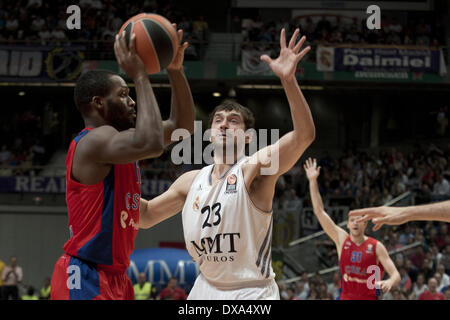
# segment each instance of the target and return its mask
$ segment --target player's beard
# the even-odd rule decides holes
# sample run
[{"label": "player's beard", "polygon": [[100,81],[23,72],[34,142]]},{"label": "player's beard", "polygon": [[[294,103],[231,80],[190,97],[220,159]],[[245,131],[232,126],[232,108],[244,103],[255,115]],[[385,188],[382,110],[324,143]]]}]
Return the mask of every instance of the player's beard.
[{"label": "player's beard", "polygon": [[107,122],[109,124],[119,131],[123,131],[135,127],[135,118],[131,115],[129,110],[121,103],[117,103],[111,100],[107,100],[107,105],[105,119]]}]

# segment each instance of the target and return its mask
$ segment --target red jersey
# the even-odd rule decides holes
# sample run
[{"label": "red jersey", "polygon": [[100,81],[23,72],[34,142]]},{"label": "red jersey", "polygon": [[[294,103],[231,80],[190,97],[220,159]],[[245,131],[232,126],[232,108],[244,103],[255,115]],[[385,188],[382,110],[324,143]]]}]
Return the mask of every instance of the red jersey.
[{"label": "red jersey", "polygon": [[340,300],[376,300],[379,294],[379,290],[375,288],[375,281],[380,281],[383,277],[384,268],[377,260],[376,252],[377,240],[370,237],[359,246],[354,243],[349,236],[344,242],[342,247],[340,259],[340,272],[341,276],[340,285]]},{"label": "red jersey", "polygon": [[134,242],[138,228],[140,199],[141,195],[140,188],[141,181],[138,163],[120,164],[113,165],[107,177],[102,181],[93,185],[86,185],[79,183],[73,179],[71,174],[74,152],[78,142],[93,128],[84,128],[70,144],[66,160],[66,199],[68,210],[70,238],[63,247],[64,251],[69,255],[97,264],[99,268],[114,271],[125,272],[129,264],[129,258],[134,248]]}]

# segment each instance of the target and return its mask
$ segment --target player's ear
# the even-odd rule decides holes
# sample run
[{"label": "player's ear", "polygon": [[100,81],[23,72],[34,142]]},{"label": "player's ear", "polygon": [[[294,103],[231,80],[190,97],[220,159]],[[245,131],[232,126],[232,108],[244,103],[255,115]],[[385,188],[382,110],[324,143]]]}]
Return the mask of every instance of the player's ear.
[{"label": "player's ear", "polygon": [[105,103],[102,97],[98,96],[93,96],[91,100],[91,106],[98,110],[99,109],[103,109],[105,107]]},{"label": "player's ear", "polygon": [[90,103],[91,107],[91,110],[95,110],[98,113],[103,116],[105,116],[106,112],[106,104],[105,99],[99,96],[93,96]]}]

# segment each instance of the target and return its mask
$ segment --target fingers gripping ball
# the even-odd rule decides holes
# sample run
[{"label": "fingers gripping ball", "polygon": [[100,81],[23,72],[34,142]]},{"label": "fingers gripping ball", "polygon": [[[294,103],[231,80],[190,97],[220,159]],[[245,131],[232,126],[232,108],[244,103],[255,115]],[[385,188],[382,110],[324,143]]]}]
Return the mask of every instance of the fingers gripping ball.
[{"label": "fingers gripping ball", "polygon": [[158,73],[169,65],[176,53],[178,46],[177,32],[170,22],[162,16],[155,14],[151,14],[141,13],[131,18],[123,24],[119,32],[120,36],[124,30],[126,32],[125,37],[126,42],[128,45],[133,32],[136,36],[136,52],[145,64],[147,73],[152,74]]}]

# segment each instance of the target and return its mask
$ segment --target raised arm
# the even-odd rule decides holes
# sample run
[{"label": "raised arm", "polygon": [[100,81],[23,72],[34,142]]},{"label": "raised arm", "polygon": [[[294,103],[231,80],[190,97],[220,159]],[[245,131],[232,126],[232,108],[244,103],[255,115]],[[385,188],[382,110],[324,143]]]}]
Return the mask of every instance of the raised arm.
[{"label": "raised arm", "polygon": [[388,253],[385,247],[381,242],[377,242],[376,251],[377,258],[383,266],[389,275],[389,279],[380,281],[378,284],[380,285],[380,290],[381,288],[384,294],[390,291],[392,287],[396,285],[400,282],[401,278],[399,273]]},{"label": "raised arm", "polygon": [[143,229],[147,229],[173,216],[182,210],[188,193],[193,180],[199,171],[200,170],[194,170],[185,173],[178,178],[170,187],[167,191],[160,195],[149,201],[141,198],[140,205],[140,209],[139,228]]},{"label": "raised arm", "polygon": [[[134,82],[136,91],[138,108],[135,128],[120,131],[109,125],[99,127],[93,130],[80,145],[83,156],[94,162],[108,164],[128,163],[138,160],[159,156],[163,150],[163,135],[161,114],[143,63],[137,54],[135,48],[136,35],[132,34],[129,49],[125,42],[125,37],[116,37],[114,48],[118,64]],[[120,110],[115,106],[102,107],[102,112],[107,114],[113,113],[116,118],[132,117],[134,103],[128,95],[128,88],[122,78],[118,76],[112,81],[117,82],[111,94],[116,95],[125,100],[128,106],[127,110]],[[98,100],[97,105],[104,103],[99,97],[93,97]],[[127,111],[127,115],[121,115]]]},{"label": "raised arm", "polygon": [[435,221],[450,222],[450,200],[442,202],[424,205],[401,207],[390,207],[384,206],[361,209],[350,211],[349,216],[361,216],[360,221],[366,221],[371,219],[374,224],[373,230],[375,231],[381,228],[384,224],[391,225],[399,225],[411,221]]},{"label": "raised arm", "polygon": [[334,223],[334,222],[325,211],[324,208],[322,199],[319,190],[317,179],[320,173],[320,167],[317,167],[316,159],[312,160],[310,158],[305,162],[304,167],[309,183],[310,194],[314,212],[321,226],[328,236],[332,239],[336,246],[340,257],[340,251],[343,243],[348,236],[347,232]]},{"label": "raised arm", "polygon": [[[298,84],[295,74],[296,69],[299,62],[306,54],[310,50],[309,46],[300,51],[306,39],[305,35],[296,44],[296,40],[299,34],[299,29],[296,29],[287,47],[286,45],[285,30],[282,28],[280,39],[281,52],[278,58],[273,60],[266,55],[261,56],[261,60],[265,61],[280,79],[282,84],[289,104],[293,126],[293,130],[281,137],[279,141],[273,145],[269,146],[270,150],[260,150],[262,155],[263,160],[268,154],[270,158],[269,162],[278,161],[277,169],[274,170],[272,175],[277,178],[282,174],[288,171],[298,160],[306,149],[315,140],[315,127],[309,106]],[[268,164],[266,159],[264,163]]]},{"label": "raised arm", "polygon": [[[171,136],[173,131],[178,128],[186,129],[191,135],[194,131],[194,123],[195,115],[194,102],[188,82],[185,76],[183,68],[184,52],[189,43],[185,42],[179,46],[179,47],[174,58],[169,66],[166,68],[171,86],[172,90],[171,101],[171,107],[170,116],[168,120],[163,121],[164,139],[164,147],[172,143]],[[183,34],[183,30],[181,29],[177,31],[179,43],[181,43]],[[176,24],[172,25],[176,28]]]},{"label": "raised arm", "polygon": [[306,148],[312,143],[315,138],[315,128],[309,107],[302,93],[295,77],[296,68],[298,63],[310,49],[309,46],[300,51],[306,38],[303,36],[296,45],[296,39],[299,33],[297,29],[286,47],[285,30],[281,31],[280,43],[281,49],[279,57],[273,60],[266,55],[261,56],[261,60],[265,61],[280,79],[286,94],[290,108],[293,125],[293,130],[282,137],[275,143],[264,148],[253,154],[243,169],[245,178],[246,185],[250,188],[250,196],[257,207],[261,209],[268,210],[272,207],[272,203],[276,182],[279,176],[286,172],[296,163],[303,153]]}]

